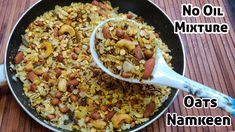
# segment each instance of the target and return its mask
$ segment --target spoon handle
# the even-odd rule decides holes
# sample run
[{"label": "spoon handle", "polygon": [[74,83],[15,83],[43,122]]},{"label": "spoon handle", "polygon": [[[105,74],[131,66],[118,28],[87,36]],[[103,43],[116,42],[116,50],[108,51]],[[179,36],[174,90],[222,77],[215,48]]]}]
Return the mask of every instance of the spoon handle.
[{"label": "spoon handle", "polygon": [[165,61],[160,51],[157,54],[157,64],[156,64],[152,75],[153,77],[151,81],[149,81],[153,83],[151,84],[158,84],[165,85],[179,89],[194,95],[201,98],[217,99],[218,107],[219,107],[230,113],[231,115],[235,116],[235,99],[229,96],[222,93],[197,82],[189,79],[177,73],[168,66]]}]

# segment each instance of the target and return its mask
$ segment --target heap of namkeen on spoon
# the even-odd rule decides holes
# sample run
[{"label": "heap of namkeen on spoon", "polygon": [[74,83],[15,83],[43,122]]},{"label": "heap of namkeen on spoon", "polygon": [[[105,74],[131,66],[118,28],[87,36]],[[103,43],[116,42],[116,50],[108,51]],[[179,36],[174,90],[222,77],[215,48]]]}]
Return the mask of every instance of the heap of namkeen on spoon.
[{"label": "heap of namkeen on spoon", "polygon": [[164,56],[168,64],[170,62],[171,58],[167,52],[169,52],[169,50],[159,37],[158,33],[155,32],[153,27],[150,26],[145,23],[138,22],[138,24],[127,20],[122,21],[110,22],[106,24],[97,32],[96,37],[96,44],[95,48],[100,60],[106,68],[107,68],[113,73],[121,76],[124,78],[133,78],[140,80],[145,79],[149,79],[153,70],[155,63],[155,53],[158,48],[162,49]]}]

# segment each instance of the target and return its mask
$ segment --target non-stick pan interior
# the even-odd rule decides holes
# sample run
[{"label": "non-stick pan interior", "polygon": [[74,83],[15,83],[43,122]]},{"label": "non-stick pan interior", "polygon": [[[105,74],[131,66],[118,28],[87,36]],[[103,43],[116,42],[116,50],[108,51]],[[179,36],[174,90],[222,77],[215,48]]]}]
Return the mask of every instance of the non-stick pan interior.
[{"label": "non-stick pan interior", "polygon": [[[111,0],[112,5],[115,7],[119,7],[119,12],[126,12],[131,11],[140,16],[150,25],[154,26],[160,34],[160,36],[162,39],[168,46],[171,49],[173,58],[172,62],[175,71],[181,74],[183,73],[184,63],[183,49],[181,43],[180,38],[174,32],[173,26],[169,19],[164,15],[164,13],[154,5],[150,2],[146,0]],[[24,15],[15,28],[10,39],[7,51],[6,63],[7,75],[10,84],[13,92],[20,103],[24,106],[27,111],[43,122],[43,119],[29,106],[29,102],[27,98],[23,93],[22,84],[20,81],[14,81],[12,77],[14,76],[15,72],[10,69],[10,63],[16,54],[19,47],[22,42],[21,37],[27,27],[36,17],[41,15],[45,12],[54,9],[55,5],[59,5],[63,6],[65,5],[69,5],[73,2],[80,2],[77,0],[43,0],[39,2]],[[150,120],[159,116],[164,111],[175,96],[177,90],[173,89],[169,97],[163,104],[159,111],[152,116]],[[82,0],[82,2],[91,2],[91,0]],[[142,127],[140,125],[134,128],[134,129]],[[59,130],[61,129],[56,128]]]}]

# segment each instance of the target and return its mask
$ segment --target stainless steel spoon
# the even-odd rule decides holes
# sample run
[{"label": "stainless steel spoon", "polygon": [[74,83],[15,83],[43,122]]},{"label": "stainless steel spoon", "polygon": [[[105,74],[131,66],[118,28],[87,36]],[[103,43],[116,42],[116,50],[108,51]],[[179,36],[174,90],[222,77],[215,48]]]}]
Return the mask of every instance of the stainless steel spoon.
[{"label": "stainless steel spoon", "polygon": [[149,80],[145,80],[142,82],[136,79],[132,79],[124,78],[109,71],[102,63],[99,59],[99,57],[95,50],[95,44],[96,32],[104,25],[108,22],[115,21],[123,21],[123,20],[132,22],[137,25],[140,24],[136,22],[136,21],[124,18],[111,18],[101,22],[96,26],[91,35],[90,40],[90,50],[93,58],[96,64],[104,71],[111,76],[118,79],[132,83],[151,84],[157,84],[164,85],[179,89],[199,97],[202,98],[217,99],[218,107],[219,107],[230,113],[231,115],[235,116],[235,99],[222,93],[215,90],[204,85],[189,79],[177,73],[169,67],[163,57],[160,49],[157,50],[155,64],[154,69],[152,73],[152,78]]}]

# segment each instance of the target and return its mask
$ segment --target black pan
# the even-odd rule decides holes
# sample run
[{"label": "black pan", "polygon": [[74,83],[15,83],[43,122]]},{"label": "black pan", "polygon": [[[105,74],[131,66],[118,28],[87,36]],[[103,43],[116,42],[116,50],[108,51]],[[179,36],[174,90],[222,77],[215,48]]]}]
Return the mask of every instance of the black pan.
[{"label": "black pan", "polygon": [[[22,108],[35,120],[42,125],[54,131],[63,131],[63,129],[58,128],[51,125],[43,121],[43,118],[38,115],[35,110],[30,107],[28,98],[23,94],[22,83],[19,81],[14,81],[13,77],[15,73],[10,67],[10,63],[16,54],[21,43],[22,43],[21,36],[24,32],[27,27],[36,17],[41,15],[45,12],[54,9],[55,5],[60,5],[62,6],[69,5],[73,2],[79,2],[79,0],[78,0],[43,0],[39,1],[26,11],[18,21],[13,29],[8,42],[5,55],[5,63],[4,61],[5,68],[5,72],[7,81],[12,93]],[[168,16],[156,5],[150,1],[146,0],[111,0],[113,7],[120,7],[119,12],[126,12],[131,11],[140,16],[150,25],[154,26],[160,34],[160,36],[162,39],[168,46],[171,49],[173,58],[172,63],[176,72],[183,74],[185,66],[185,61],[184,50],[182,42],[179,35],[174,34],[174,30],[173,25]],[[176,97],[178,90],[173,89],[169,97],[163,104],[160,108],[159,111],[152,116],[149,121],[137,126],[130,130],[136,131],[141,129],[145,127],[160,117],[168,108],[172,103]],[[80,0],[82,2],[92,2],[89,0]]]}]

